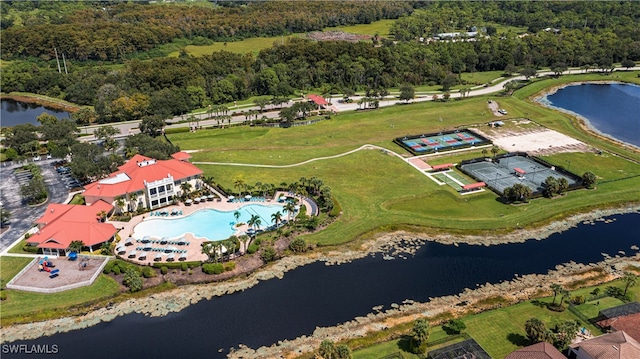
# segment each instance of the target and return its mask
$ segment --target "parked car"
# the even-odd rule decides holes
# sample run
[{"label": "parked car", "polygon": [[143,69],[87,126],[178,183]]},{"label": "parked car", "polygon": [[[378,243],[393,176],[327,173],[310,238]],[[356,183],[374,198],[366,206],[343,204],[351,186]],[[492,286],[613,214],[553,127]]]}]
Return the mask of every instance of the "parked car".
[{"label": "parked car", "polygon": [[40,161],[41,159],[41,157],[39,156],[34,156],[33,159],[33,161]]},{"label": "parked car", "polygon": [[501,114],[506,115],[508,112],[504,109],[500,109],[497,111]]}]

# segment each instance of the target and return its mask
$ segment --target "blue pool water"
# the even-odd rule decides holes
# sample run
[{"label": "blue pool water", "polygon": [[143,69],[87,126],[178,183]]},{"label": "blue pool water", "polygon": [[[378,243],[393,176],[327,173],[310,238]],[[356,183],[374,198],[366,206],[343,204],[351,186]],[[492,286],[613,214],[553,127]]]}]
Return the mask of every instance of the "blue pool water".
[{"label": "blue pool water", "polygon": [[[206,238],[210,240],[221,240],[226,239],[235,233],[235,222],[234,211],[227,212],[210,209],[203,209],[184,217],[176,218],[150,218],[137,225],[134,229],[134,238],[141,238],[145,236],[149,236],[159,238],[163,237],[174,238],[180,237],[187,233],[191,233],[198,238]],[[260,216],[262,222],[260,226],[262,228],[272,225],[271,215],[276,212],[280,211],[283,219],[287,217],[282,205],[268,205],[248,204],[238,209],[241,215],[237,221],[246,223],[254,213]]]}]

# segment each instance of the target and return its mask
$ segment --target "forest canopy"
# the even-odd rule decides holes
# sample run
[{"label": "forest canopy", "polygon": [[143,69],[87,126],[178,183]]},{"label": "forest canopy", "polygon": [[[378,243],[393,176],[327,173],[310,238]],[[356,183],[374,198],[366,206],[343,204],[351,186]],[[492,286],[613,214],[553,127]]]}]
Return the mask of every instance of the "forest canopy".
[{"label": "forest canopy", "polygon": [[[294,2],[267,1],[263,2],[229,3],[224,6],[174,4],[170,5],[110,2],[85,4],[36,2],[13,2],[3,6],[3,10],[2,55],[4,59],[24,59],[2,67],[1,85],[4,92],[19,91],[43,94],[94,107],[99,122],[112,122],[183,114],[195,109],[241,100],[257,95],[280,99],[311,89],[333,92],[392,88],[404,85],[439,84],[449,86],[459,83],[461,72],[577,67],[609,69],[615,63],[640,60],[640,2],[390,2],[382,1],[326,2],[322,1]],[[256,53],[240,54],[224,51],[193,58],[185,53],[176,58],[159,57],[144,61],[126,56],[181,37],[217,40],[317,30],[327,26],[371,22],[383,18],[397,18],[390,30],[393,38],[353,43],[342,41],[315,41],[294,37]],[[441,31],[468,30],[473,27],[486,28],[486,34],[470,41],[420,41]],[[53,45],[70,60],[69,74],[57,71]],[[526,33],[488,31],[493,25],[526,27]],[[113,60],[103,66],[91,59]],[[55,7],[60,7],[58,17],[50,16]]]}]

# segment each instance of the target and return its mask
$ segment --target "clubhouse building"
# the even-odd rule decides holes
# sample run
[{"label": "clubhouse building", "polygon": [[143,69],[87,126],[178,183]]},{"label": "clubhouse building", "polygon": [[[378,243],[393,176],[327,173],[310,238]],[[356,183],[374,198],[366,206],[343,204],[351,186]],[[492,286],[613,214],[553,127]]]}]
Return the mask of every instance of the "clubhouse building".
[{"label": "clubhouse building", "polygon": [[115,238],[117,230],[112,224],[101,222],[103,218],[113,211],[114,206],[99,199],[90,206],[80,205],[59,204],[53,203],[48,205],[46,211],[36,222],[38,228],[37,232],[26,239],[27,243],[42,250],[42,254],[59,256],[66,255],[72,241],[82,241],[85,247],[89,247],[89,251],[99,248],[102,244]]},{"label": "clubhouse building", "polygon": [[[116,206],[116,210],[122,212],[135,211],[142,208],[151,210],[171,204],[175,196],[182,195],[182,187],[184,183],[189,183],[189,187],[193,189],[199,189],[201,185],[199,180],[203,174],[202,170],[187,161],[192,157],[184,152],[179,152],[172,155],[172,159],[166,160],[158,160],[139,155],[133,157],[107,178],[92,183],[86,186],[83,195],[88,206],[95,202],[101,200]],[[123,199],[125,204],[123,208],[117,208],[119,199]]]},{"label": "clubhouse building", "polygon": [[203,171],[187,161],[192,157],[183,151],[172,155],[172,160],[157,160],[137,154],[108,177],[87,185],[83,194],[87,205],[49,204],[46,211],[36,222],[38,231],[27,238],[28,243],[41,249],[44,255],[66,255],[72,241],[81,241],[91,251],[99,248],[102,244],[115,238],[117,230],[111,223],[103,223],[104,219],[113,212],[135,211],[139,209],[154,209],[171,204],[175,196],[182,195],[182,188],[199,189],[201,185],[200,181]]}]

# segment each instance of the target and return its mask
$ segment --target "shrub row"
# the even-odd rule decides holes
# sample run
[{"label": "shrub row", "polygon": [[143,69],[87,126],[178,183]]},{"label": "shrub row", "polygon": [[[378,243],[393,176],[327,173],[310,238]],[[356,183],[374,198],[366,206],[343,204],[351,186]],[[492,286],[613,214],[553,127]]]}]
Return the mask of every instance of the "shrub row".
[{"label": "shrub row", "polygon": [[183,262],[161,263],[155,263],[154,262],[153,267],[158,268],[166,267],[168,269],[181,269],[185,271],[188,269],[198,268],[201,264],[201,262],[197,261],[193,261],[191,262]]},{"label": "shrub row", "polygon": [[341,207],[338,201],[333,197],[332,196],[333,206],[331,210],[328,214],[331,217],[337,217],[342,211]]},{"label": "shrub row", "polygon": [[236,263],[232,261],[223,264],[221,263],[206,263],[202,264],[202,271],[207,274],[220,274],[226,271],[231,271],[235,269],[236,265]]}]

